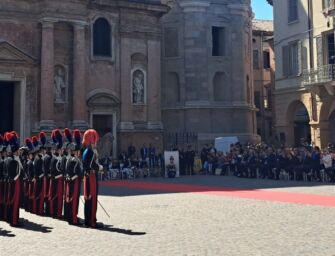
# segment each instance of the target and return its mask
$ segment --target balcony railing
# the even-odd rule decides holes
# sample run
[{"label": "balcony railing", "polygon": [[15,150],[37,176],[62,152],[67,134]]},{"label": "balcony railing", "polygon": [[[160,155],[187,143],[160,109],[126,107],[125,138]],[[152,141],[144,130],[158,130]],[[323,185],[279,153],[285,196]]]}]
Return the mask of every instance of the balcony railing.
[{"label": "balcony railing", "polygon": [[335,0],[323,0],[323,12],[327,15],[331,14],[335,9]]},{"label": "balcony railing", "polygon": [[330,65],[326,65],[313,69],[308,69],[303,71],[303,84],[306,85],[310,85],[326,83],[333,81],[335,81],[335,64],[328,64]]}]

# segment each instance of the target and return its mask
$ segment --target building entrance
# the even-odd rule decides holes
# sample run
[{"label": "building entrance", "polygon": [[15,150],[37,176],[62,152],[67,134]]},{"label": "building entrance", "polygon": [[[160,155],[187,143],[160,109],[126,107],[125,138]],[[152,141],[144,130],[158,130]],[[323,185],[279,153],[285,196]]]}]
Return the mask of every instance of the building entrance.
[{"label": "building entrance", "polygon": [[8,82],[0,81],[0,116],[1,120],[0,125],[0,133],[3,134],[8,131],[12,131],[14,128],[14,94],[15,86],[14,82]]}]

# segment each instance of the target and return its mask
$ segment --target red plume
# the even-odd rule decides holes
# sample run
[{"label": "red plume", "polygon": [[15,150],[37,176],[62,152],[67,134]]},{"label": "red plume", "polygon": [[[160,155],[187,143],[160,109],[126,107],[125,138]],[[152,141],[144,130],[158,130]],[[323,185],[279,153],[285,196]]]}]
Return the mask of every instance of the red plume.
[{"label": "red plume", "polygon": [[9,142],[14,138],[14,135],[10,132],[6,132],[5,135],[5,139],[8,143]]},{"label": "red plume", "polygon": [[35,148],[36,147],[37,147],[39,143],[38,140],[37,136],[33,136],[32,138],[32,142]]},{"label": "red plume", "polygon": [[57,130],[53,130],[51,134],[51,137],[54,143],[56,143],[57,142],[55,132]]},{"label": "red plume", "polygon": [[74,139],[76,144],[79,145],[81,144],[81,134],[79,130],[77,129],[75,129],[74,132]]},{"label": "red plume", "polygon": [[26,138],[25,140],[26,146],[30,149],[28,150],[33,150],[33,144],[31,139],[30,138]]},{"label": "red plume", "polygon": [[39,138],[42,145],[45,145],[46,143],[46,136],[45,132],[40,132],[39,134]]},{"label": "red plume", "polygon": [[71,132],[69,128],[65,128],[64,130],[64,134],[68,141],[68,142],[72,143],[72,136]]},{"label": "red plume", "polygon": [[58,129],[56,129],[52,131],[51,137],[54,143],[62,144],[63,143],[62,138],[63,140],[63,137],[60,130]]},{"label": "red plume", "polygon": [[14,138],[19,139],[19,135],[14,131],[11,131],[11,135],[12,134]]},{"label": "red plume", "polygon": [[44,133],[43,131],[39,133],[39,138],[42,139],[40,138],[45,138],[46,136],[45,131]]},{"label": "red plume", "polygon": [[77,129],[75,129],[74,132],[74,137],[76,138],[80,138],[81,136],[81,134],[79,130]]},{"label": "red plume", "polygon": [[90,145],[98,146],[97,145],[97,144],[99,140],[99,135],[96,130],[92,129],[90,129],[86,131],[83,136],[83,140],[82,144],[86,147]]},{"label": "red plume", "polygon": [[55,136],[58,137],[62,137],[61,131],[58,129],[56,129],[55,132]]},{"label": "red plume", "polygon": [[65,136],[71,136],[71,132],[69,128],[65,128],[64,131]]}]

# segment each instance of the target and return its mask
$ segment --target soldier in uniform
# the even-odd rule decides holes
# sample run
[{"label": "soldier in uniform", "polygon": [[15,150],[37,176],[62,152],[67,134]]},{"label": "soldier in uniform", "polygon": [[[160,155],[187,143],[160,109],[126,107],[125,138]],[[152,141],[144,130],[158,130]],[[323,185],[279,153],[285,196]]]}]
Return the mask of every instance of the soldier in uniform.
[{"label": "soldier in uniform", "polygon": [[78,212],[80,193],[80,182],[82,174],[82,164],[80,158],[81,135],[79,130],[74,130],[74,143],[70,144],[70,150],[71,152],[66,164],[66,169],[65,176],[66,174],[65,189],[65,217],[69,224],[74,225],[79,225],[78,219],[77,214],[78,216]]},{"label": "soldier in uniform", "polygon": [[[67,127],[64,131],[64,134],[68,141],[68,142],[66,142],[62,149],[60,164],[60,170],[62,171],[63,175],[63,200],[64,218],[66,219],[67,214],[66,210],[67,211],[65,199],[66,195],[66,165],[68,160],[70,156],[69,151],[70,142],[69,141],[72,141],[72,136],[71,132]],[[70,133],[70,137],[69,135]]]},{"label": "soldier in uniform", "polygon": [[2,135],[0,135],[0,151],[1,155],[0,160],[0,220],[3,220],[4,218],[5,204],[5,180],[3,166],[4,168],[4,153],[3,149],[5,148],[4,143],[4,139]]},{"label": "soldier in uniform", "polygon": [[[24,205],[24,209],[28,212],[33,212],[34,186],[33,182],[34,174],[34,168],[33,161],[34,157],[33,150],[34,150],[32,142],[30,138],[25,139],[25,147],[21,148],[22,152],[22,161],[24,173],[23,178],[23,187]],[[36,205],[34,205],[35,207],[35,212],[36,210]]]},{"label": "soldier in uniform", "polygon": [[52,150],[52,148],[57,142],[56,138],[51,136],[52,138],[52,143],[46,143],[45,146],[45,153],[43,157],[43,164],[44,178],[43,189],[44,203],[44,207],[45,215],[49,216],[50,214],[50,208],[49,195],[49,191],[51,172],[51,161],[53,157]]},{"label": "soldier in uniform", "polygon": [[4,168],[8,175],[8,181],[7,194],[8,198],[7,205],[7,222],[12,226],[17,226],[21,225],[19,222],[20,195],[20,175],[23,168],[19,156],[19,145],[18,136],[16,132],[13,131],[5,134],[6,138],[9,144],[7,148],[8,156],[4,163]]},{"label": "soldier in uniform", "polygon": [[99,136],[97,132],[93,129],[89,129],[84,133],[83,138],[83,157],[82,155],[84,176],[83,182],[84,184],[84,194],[85,204],[84,208],[85,222],[85,226],[94,228],[98,228],[96,216],[97,208],[98,193],[97,180],[98,171],[102,170],[102,166],[98,162],[98,154],[96,148],[99,140]]},{"label": "soldier in uniform", "polygon": [[7,221],[7,214],[8,196],[8,173],[6,168],[5,167],[5,160],[6,160],[8,155],[7,152],[7,148],[9,144],[6,137],[6,132],[3,137],[4,139],[4,143],[2,153],[2,159],[3,177],[3,220],[6,221]]},{"label": "soldier in uniform", "polygon": [[50,215],[55,218],[62,218],[63,198],[63,174],[60,168],[61,160],[61,152],[63,145],[63,137],[61,132],[58,128],[52,132],[52,139],[56,142],[54,146],[54,152],[50,164],[50,174],[51,174],[49,190],[50,213]]},{"label": "soldier in uniform", "polygon": [[44,195],[43,191],[44,187],[44,183],[43,185],[45,175],[44,172],[44,163],[43,159],[42,150],[39,144],[37,137],[33,137],[33,144],[35,148],[35,152],[34,150],[35,155],[33,159],[34,171],[34,177],[33,181],[34,187],[33,197],[34,197],[33,205],[35,205],[35,213],[39,215],[44,215]]}]

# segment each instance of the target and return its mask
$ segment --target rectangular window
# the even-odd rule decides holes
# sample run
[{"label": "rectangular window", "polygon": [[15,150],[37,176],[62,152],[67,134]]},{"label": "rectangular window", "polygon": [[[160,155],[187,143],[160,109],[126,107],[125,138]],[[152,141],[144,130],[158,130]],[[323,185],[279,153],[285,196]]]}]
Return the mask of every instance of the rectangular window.
[{"label": "rectangular window", "polygon": [[270,67],[270,52],[268,50],[264,50],[266,51],[263,51],[263,63],[264,69],[269,69]]},{"label": "rectangular window", "polygon": [[298,20],[298,0],[288,0],[288,23],[293,22]]},{"label": "rectangular window", "polygon": [[259,54],[258,50],[253,50],[253,68],[255,69],[259,69]]},{"label": "rectangular window", "polygon": [[176,28],[165,28],[164,31],[164,51],[165,57],[178,57],[179,55],[179,42],[178,29]]},{"label": "rectangular window", "polygon": [[299,55],[301,58],[301,55],[299,51],[300,47],[299,48],[300,43],[298,42],[293,42],[288,45],[283,47],[283,63],[282,61],[283,69],[283,76],[295,76],[299,75],[300,71],[300,66],[301,62],[299,59]]},{"label": "rectangular window", "polygon": [[335,64],[335,46],[334,33],[332,33],[327,35],[327,50],[328,64]]},{"label": "rectangular window", "polygon": [[224,56],[225,54],[225,28],[223,27],[217,27],[213,26],[212,29],[212,56]]},{"label": "rectangular window", "polygon": [[289,75],[298,75],[299,69],[299,64],[298,55],[299,57],[298,48],[298,43],[294,43],[290,45],[289,50]]}]

